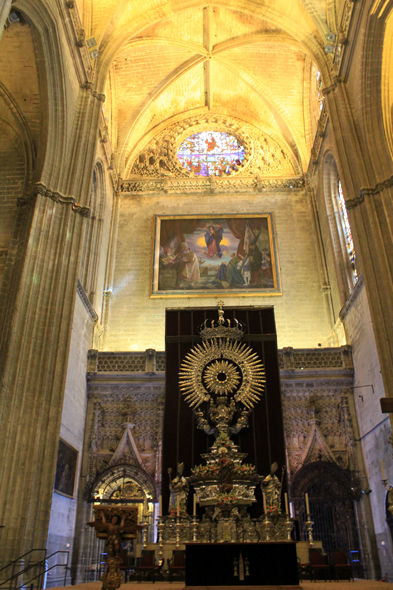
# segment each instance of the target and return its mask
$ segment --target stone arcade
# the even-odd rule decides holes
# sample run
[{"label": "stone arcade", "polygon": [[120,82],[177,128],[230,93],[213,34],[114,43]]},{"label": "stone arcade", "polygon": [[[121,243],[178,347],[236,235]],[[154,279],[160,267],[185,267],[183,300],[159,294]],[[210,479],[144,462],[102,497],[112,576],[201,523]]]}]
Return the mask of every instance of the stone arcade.
[{"label": "stone arcade", "polygon": [[[190,323],[202,324],[202,309],[217,309],[218,299],[239,312],[239,322],[262,309],[274,309],[285,443],[285,459],[270,458],[286,468],[291,517],[297,520],[299,538],[308,541],[304,497],[309,494],[314,537],[328,553],[338,545],[355,553],[358,575],[393,581],[392,521],[386,489],[393,481],[390,404],[393,393],[393,212],[392,201],[393,179],[393,0],[308,0],[216,0],[0,0],[0,282],[1,461],[0,475],[0,568],[34,549],[36,561],[61,550],[68,555],[70,569],[55,568],[48,573],[47,587],[88,580],[98,578],[104,544],[85,523],[93,521],[94,504],[133,503],[136,524],[147,534],[127,540],[130,556],[156,541],[159,496],[169,494],[168,466],[177,469],[180,448],[188,448],[184,476],[188,478],[208,446],[194,455],[186,432],[174,439],[170,465],[163,439],[168,412],[164,408],[165,379],[175,378],[171,351],[196,345]],[[261,448],[260,430],[255,429],[256,442],[245,461],[253,463]],[[184,309],[194,310],[188,325],[177,320]],[[165,334],[165,323],[170,314],[176,329]],[[261,332],[268,342],[271,325],[262,325]],[[267,476],[268,466],[255,472]]]}]

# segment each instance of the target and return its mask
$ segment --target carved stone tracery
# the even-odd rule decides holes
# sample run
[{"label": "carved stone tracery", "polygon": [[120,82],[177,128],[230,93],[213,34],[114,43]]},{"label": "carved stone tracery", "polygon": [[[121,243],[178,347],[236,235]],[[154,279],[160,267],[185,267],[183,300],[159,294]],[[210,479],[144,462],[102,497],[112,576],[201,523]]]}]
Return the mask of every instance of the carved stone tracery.
[{"label": "carved stone tracery", "polygon": [[355,444],[354,435],[348,400],[351,390],[350,385],[344,381],[318,381],[314,383],[298,383],[289,387],[284,382],[283,386],[283,402],[284,426],[288,456],[290,475],[292,479],[300,469],[312,463],[320,461],[330,463],[350,472],[355,473],[358,469],[355,453]]},{"label": "carved stone tracery", "polygon": [[181,178],[194,177],[193,173],[182,168],[177,156],[177,150],[184,140],[191,135],[203,131],[223,131],[234,136],[245,149],[245,155],[242,165],[231,171],[230,177],[237,176],[278,176],[297,175],[302,173],[296,154],[290,152],[288,148],[250,124],[238,120],[232,117],[209,113],[177,122],[157,134],[143,149],[134,160],[131,167],[131,177],[174,178]]},{"label": "carved stone tracery", "polygon": [[[104,472],[112,473],[120,466],[126,466],[138,473],[145,473],[149,480],[157,481],[157,466],[160,443],[162,436],[163,384],[119,384],[113,385],[89,384],[89,403],[92,404],[91,421],[89,428],[88,453],[88,472],[86,480],[86,494],[90,495]],[[140,476],[136,479],[131,480],[141,482]]]}]

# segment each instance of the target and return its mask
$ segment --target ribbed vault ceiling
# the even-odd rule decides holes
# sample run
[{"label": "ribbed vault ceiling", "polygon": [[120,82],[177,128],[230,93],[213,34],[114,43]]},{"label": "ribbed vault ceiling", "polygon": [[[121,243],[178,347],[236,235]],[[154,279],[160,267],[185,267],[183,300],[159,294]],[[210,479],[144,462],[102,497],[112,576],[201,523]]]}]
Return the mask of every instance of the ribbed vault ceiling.
[{"label": "ribbed vault ceiling", "polygon": [[123,179],[129,173],[140,143],[174,122],[207,112],[230,116],[251,124],[271,136],[278,137],[296,155],[303,170],[307,168],[319,111],[316,77],[318,70],[323,74],[325,84],[329,82],[330,68],[329,58],[324,53],[327,32],[335,31],[341,7],[329,0],[268,0],[230,0],[207,5],[199,1],[129,0],[85,0],[83,12],[85,21],[90,23],[90,35],[96,38],[100,54],[95,63],[97,83],[105,85],[106,102],[105,109],[111,142],[116,154],[116,164]]}]

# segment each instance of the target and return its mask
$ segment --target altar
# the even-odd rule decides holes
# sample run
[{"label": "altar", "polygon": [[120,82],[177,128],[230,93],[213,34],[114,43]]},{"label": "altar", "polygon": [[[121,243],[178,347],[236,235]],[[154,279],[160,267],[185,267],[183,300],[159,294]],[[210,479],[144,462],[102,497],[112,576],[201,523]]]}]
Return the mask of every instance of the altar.
[{"label": "altar", "polygon": [[300,588],[297,564],[296,543],[292,542],[272,543],[186,543],[186,587],[235,586],[282,586]]}]

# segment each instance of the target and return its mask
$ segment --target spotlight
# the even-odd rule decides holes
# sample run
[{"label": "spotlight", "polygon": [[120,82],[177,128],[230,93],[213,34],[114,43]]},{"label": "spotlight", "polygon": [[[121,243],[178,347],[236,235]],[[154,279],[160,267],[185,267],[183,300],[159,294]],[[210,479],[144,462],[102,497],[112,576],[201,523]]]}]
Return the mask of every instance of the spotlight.
[{"label": "spotlight", "polygon": [[17,12],[13,11],[9,14],[8,18],[11,23],[21,22],[20,21],[20,16]]}]

